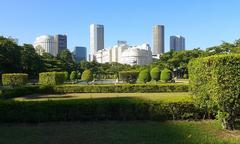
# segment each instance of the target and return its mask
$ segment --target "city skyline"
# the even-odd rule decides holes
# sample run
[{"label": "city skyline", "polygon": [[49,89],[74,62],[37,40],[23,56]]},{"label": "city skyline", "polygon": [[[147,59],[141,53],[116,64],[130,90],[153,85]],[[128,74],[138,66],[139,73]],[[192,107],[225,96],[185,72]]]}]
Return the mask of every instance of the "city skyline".
[{"label": "city skyline", "polygon": [[[73,0],[69,2],[63,2],[55,3],[44,0],[40,2],[36,1],[25,0],[25,2],[14,0],[2,1],[1,13],[0,15],[5,21],[0,24],[0,34],[4,36],[11,36],[19,39],[19,43],[33,43],[36,37],[45,34],[66,34],[68,37],[68,48],[72,51],[74,47],[79,45],[87,47],[89,53],[89,24],[96,23],[104,24],[106,28],[105,33],[105,47],[113,46],[116,40],[127,40],[132,46],[141,43],[147,43],[152,45],[152,26],[158,24],[165,25],[165,50],[169,52],[169,37],[172,35],[183,35],[188,41],[185,49],[191,49],[199,47],[203,49],[220,44],[222,40],[232,42],[240,37],[240,31],[238,28],[240,21],[236,17],[238,10],[237,6],[240,4],[240,2],[232,0],[225,2],[215,0],[211,1],[190,1],[184,0],[180,2],[176,0],[171,2],[151,0],[149,1],[144,0],[137,3],[123,0],[120,4],[124,4],[124,7],[119,7],[119,5],[115,5],[115,2],[103,1],[94,3],[82,0],[78,1]],[[61,12],[60,9],[68,9],[65,11]]]}]

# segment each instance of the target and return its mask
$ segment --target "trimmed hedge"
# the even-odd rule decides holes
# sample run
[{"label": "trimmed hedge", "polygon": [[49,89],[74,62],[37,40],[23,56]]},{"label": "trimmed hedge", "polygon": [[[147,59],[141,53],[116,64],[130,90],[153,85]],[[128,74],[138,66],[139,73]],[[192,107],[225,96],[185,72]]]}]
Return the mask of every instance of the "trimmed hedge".
[{"label": "trimmed hedge", "polygon": [[47,86],[41,85],[43,86],[29,86],[13,88],[6,88],[1,91],[0,92],[0,97],[3,98],[12,98],[35,94],[54,94],[75,93],[146,93],[173,92],[188,92],[188,85],[184,84],[164,84],[154,85],[148,84],[150,85],[138,84],[133,85],[129,84],[125,84],[121,85],[71,85]]},{"label": "trimmed hedge", "polygon": [[64,83],[65,79],[65,73],[63,72],[47,72],[43,73],[40,73],[39,76],[39,83],[43,85],[59,85]]},{"label": "trimmed hedge", "polygon": [[189,63],[189,70],[190,78],[191,90],[194,96],[196,102],[199,106],[204,108],[209,111],[215,107],[217,108],[218,112],[218,117],[221,121],[224,128],[232,130],[240,111],[240,54],[228,54],[226,55],[220,55],[197,59]]},{"label": "trimmed hedge", "polygon": [[0,101],[0,122],[19,122],[30,123],[64,121],[90,121],[113,120],[174,120],[197,119],[202,118],[202,111],[196,108],[192,103],[186,102],[178,102],[174,103],[164,102],[148,102],[135,98],[117,98],[113,99],[99,99],[77,100],[54,101],[36,102],[24,102],[4,101]]},{"label": "trimmed hedge", "polygon": [[9,86],[13,87],[25,85],[27,83],[28,79],[28,74],[18,73],[10,73],[8,74],[2,74],[2,82],[3,86]]},{"label": "trimmed hedge", "polygon": [[156,67],[152,69],[150,73],[151,77],[152,80],[155,81],[159,81],[160,80],[160,76],[161,72],[159,67]]},{"label": "trimmed hedge", "polygon": [[87,83],[93,80],[93,73],[89,70],[85,70],[82,75],[81,78],[82,80],[87,82]]},{"label": "trimmed hedge", "polygon": [[138,84],[123,84],[119,85],[91,85],[87,86],[83,85],[66,85],[56,86],[53,88],[55,93],[150,93],[169,92],[188,92],[188,85],[184,84],[164,84],[154,85],[148,84],[150,85]]}]

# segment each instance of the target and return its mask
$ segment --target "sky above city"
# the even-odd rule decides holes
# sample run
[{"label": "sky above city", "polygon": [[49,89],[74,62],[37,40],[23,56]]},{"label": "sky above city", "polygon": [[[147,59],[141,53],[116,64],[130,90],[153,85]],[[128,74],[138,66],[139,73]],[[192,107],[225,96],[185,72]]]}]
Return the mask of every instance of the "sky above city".
[{"label": "sky above city", "polygon": [[86,46],[89,50],[89,24],[103,24],[105,27],[105,48],[115,45],[118,40],[126,40],[129,44],[134,45],[145,43],[152,45],[152,26],[157,24],[161,25],[165,25],[165,49],[169,52],[169,37],[172,35],[183,35],[186,39],[186,49],[200,48],[204,49],[219,44],[223,41],[233,42],[240,37],[240,8],[240,0],[94,0],[8,0],[0,0],[0,35],[14,37],[18,39],[20,44],[25,43],[33,43],[36,37],[42,35],[66,34],[68,37],[68,49],[73,50],[74,46]]}]

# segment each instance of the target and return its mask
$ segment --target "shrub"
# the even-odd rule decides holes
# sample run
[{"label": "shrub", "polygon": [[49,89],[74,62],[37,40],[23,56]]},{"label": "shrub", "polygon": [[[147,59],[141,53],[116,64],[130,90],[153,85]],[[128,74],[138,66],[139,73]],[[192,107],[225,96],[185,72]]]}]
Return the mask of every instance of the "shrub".
[{"label": "shrub", "polygon": [[87,82],[87,83],[93,80],[93,75],[91,71],[89,70],[85,70],[82,75],[82,80]]},{"label": "shrub", "polygon": [[123,71],[119,72],[119,79],[125,82],[132,84],[136,83],[139,73],[138,71]]},{"label": "shrub", "polygon": [[161,71],[160,71],[159,67],[156,67],[152,69],[150,73],[151,75],[151,79],[154,81],[159,81],[160,79],[160,75]]},{"label": "shrub", "polygon": [[78,72],[77,75],[77,79],[81,79],[81,72]]},{"label": "shrub", "polygon": [[168,82],[172,80],[172,72],[168,69],[164,69],[161,73],[161,80],[165,82]]},{"label": "shrub", "polygon": [[77,72],[76,71],[72,71],[70,75],[70,79],[71,81],[75,81],[77,78]]},{"label": "shrub", "polygon": [[13,87],[25,85],[26,84],[28,80],[28,76],[27,74],[17,73],[14,73],[10,74],[2,74],[2,82],[3,86],[9,86]]},{"label": "shrub", "polygon": [[138,78],[138,82],[139,82],[142,83],[140,82],[145,83],[151,81],[151,77],[149,71],[150,70],[144,69],[146,70],[142,70],[139,75]]},{"label": "shrub", "polygon": [[197,104],[207,109],[211,109],[212,108],[217,107],[218,111],[218,117],[221,121],[224,129],[225,128],[230,130],[234,129],[234,125],[238,114],[240,110],[240,74],[239,76],[240,70],[240,55],[234,55],[230,54],[226,55],[213,56],[204,58],[200,58],[190,62],[189,65],[189,73],[191,86],[191,90],[194,95],[195,100]]},{"label": "shrub", "polygon": [[66,72],[64,72],[64,80],[67,81],[69,80],[69,74],[66,70]]},{"label": "shrub", "polygon": [[77,121],[91,121],[114,120],[172,120],[197,119],[202,115],[201,110],[197,109],[191,102],[163,102],[145,101],[140,99],[134,98],[108,98],[106,99],[98,99],[76,100],[47,101],[33,102],[27,102],[5,101],[0,101],[0,122],[29,122],[33,123],[44,122]]},{"label": "shrub", "polygon": [[39,83],[43,85],[56,85],[63,84],[65,79],[65,74],[62,72],[47,72],[43,73],[40,73],[39,76]]}]

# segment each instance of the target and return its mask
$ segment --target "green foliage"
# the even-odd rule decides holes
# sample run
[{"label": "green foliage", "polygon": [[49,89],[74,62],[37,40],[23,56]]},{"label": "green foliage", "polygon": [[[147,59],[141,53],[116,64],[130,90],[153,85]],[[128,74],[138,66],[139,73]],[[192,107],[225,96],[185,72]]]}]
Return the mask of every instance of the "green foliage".
[{"label": "green foliage", "polygon": [[132,84],[136,83],[139,73],[138,71],[123,71],[119,72],[119,79],[125,82]]},{"label": "green foliage", "polygon": [[138,78],[138,82],[146,83],[150,81],[151,81],[151,77],[148,69],[144,69],[146,70],[142,70],[139,74]]},{"label": "green foliage", "polygon": [[2,82],[3,86],[8,86],[12,87],[21,86],[26,84],[28,80],[28,76],[27,74],[17,73],[13,73],[9,74],[2,74]]},{"label": "green foliage", "polygon": [[160,71],[159,67],[156,67],[152,69],[150,75],[151,73],[151,79],[155,81],[159,81],[160,79],[160,75],[161,71]]},{"label": "green foliage", "polygon": [[161,73],[161,80],[165,82],[168,82],[172,80],[172,72],[168,69],[164,69]]},{"label": "green foliage", "polygon": [[78,72],[77,75],[77,79],[81,79],[81,72]]},{"label": "green foliage", "polygon": [[234,129],[234,124],[239,113],[240,109],[240,74],[239,76],[240,70],[240,55],[229,54],[225,55],[214,56],[203,58],[197,59],[191,62],[189,65],[190,76],[191,90],[195,97],[196,101],[199,105],[208,109],[212,108],[217,107],[220,119],[222,121],[223,127],[230,130]]},{"label": "green foliage", "polygon": [[77,72],[76,71],[72,71],[70,75],[70,79],[71,81],[75,81],[77,78]]},{"label": "green foliage", "polygon": [[87,83],[93,80],[93,73],[89,70],[85,70],[82,75],[82,80],[87,82]]},{"label": "green foliage", "polygon": [[69,80],[69,74],[66,70],[66,72],[64,72],[64,80],[67,81]]},{"label": "green foliage", "polygon": [[78,100],[52,101],[34,102],[0,101],[0,115],[5,115],[0,118],[0,122],[33,122],[70,121],[105,120],[174,120],[195,119],[201,117],[201,110],[197,109],[191,102],[164,102],[152,101],[134,98],[110,98],[106,99],[94,99]]},{"label": "green foliage", "polygon": [[63,84],[65,79],[65,75],[64,72],[47,72],[43,73],[40,73],[39,76],[39,83],[42,85],[56,85]]}]

